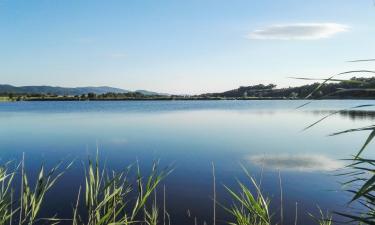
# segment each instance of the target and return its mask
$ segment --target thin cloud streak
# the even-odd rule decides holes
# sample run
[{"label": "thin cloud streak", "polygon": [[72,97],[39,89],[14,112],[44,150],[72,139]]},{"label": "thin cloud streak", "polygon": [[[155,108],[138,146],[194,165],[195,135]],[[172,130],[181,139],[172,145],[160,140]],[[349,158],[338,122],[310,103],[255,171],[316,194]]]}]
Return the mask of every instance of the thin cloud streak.
[{"label": "thin cloud streak", "polygon": [[339,33],[348,31],[351,28],[347,25],[335,23],[294,23],[290,24],[283,24],[273,25],[266,27],[262,29],[255,30],[246,36],[250,39],[271,40],[315,40],[329,38]]}]

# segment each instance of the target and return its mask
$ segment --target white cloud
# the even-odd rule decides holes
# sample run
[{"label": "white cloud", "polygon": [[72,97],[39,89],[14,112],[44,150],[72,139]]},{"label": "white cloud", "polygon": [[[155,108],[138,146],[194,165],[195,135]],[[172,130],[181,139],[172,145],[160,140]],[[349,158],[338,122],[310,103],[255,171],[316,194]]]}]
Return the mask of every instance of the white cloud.
[{"label": "white cloud", "polygon": [[282,154],[280,155],[254,155],[246,157],[249,161],[255,165],[266,168],[273,169],[285,170],[300,171],[305,171],[309,172],[316,171],[332,171],[343,167],[342,162],[337,160],[331,159],[324,155],[302,154],[293,155],[289,154]]},{"label": "white cloud", "polygon": [[259,29],[252,32],[246,36],[250,39],[263,39],[286,40],[313,40],[327,38],[331,37],[335,34],[348,31],[350,27],[346,25],[342,24],[334,23],[293,23],[291,24],[281,24],[269,26],[262,29]]}]

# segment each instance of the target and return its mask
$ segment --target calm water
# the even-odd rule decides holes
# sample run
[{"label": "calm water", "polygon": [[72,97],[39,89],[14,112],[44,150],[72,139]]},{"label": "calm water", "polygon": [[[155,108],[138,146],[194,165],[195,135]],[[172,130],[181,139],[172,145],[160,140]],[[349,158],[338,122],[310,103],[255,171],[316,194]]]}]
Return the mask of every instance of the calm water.
[{"label": "calm water", "polygon": [[[72,205],[77,195],[78,187],[82,184],[83,168],[80,161],[86,161],[88,154],[95,154],[97,144],[102,157],[111,169],[118,169],[137,160],[146,172],[154,159],[160,159],[163,166],[174,163],[176,169],[165,181],[167,192],[167,208],[171,215],[173,225],[193,225],[193,219],[187,216],[188,209],[193,217],[197,217],[200,225],[204,221],[211,222],[212,204],[212,187],[211,162],[215,162],[218,191],[218,200],[223,203],[227,203],[227,193],[223,190],[222,183],[235,188],[235,178],[244,179],[239,163],[246,166],[255,177],[259,177],[263,167],[262,185],[267,195],[273,197],[272,209],[279,210],[279,169],[281,173],[287,225],[294,221],[295,203],[298,202],[298,218],[306,225],[313,222],[306,212],[316,212],[316,204],[325,209],[342,210],[349,196],[340,190],[337,178],[332,171],[341,166],[342,162],[338,160],[348,157],[356,152],[365,139],[365,133],[360,133],[330,137],[326,135],[344,129],[368,125],[374,121],[375,116],[370,107],[364,111],[350,111],[336,115],[305,132],[300,132],[303,128],[333,110],[349,108],[359,104],[375,103],[372,101],[319,101],[298,110],[294,109],[303,103],[302,101],[133,101],[129,102],[34,102],[0,103],[0,155],[2,163],[10,159],[19,160],[25,151],[27,167],[35,173],[42,161],[51,166],[62,159],[77,159],[77,163],[70,169],[50,193],[43,216],[52,216],[57,212],[59,217],[66,218],[71,216]],[[221,223],[229,218],[219,210],[218,219]],[[375,158],[371,144],[366,154]]]}]

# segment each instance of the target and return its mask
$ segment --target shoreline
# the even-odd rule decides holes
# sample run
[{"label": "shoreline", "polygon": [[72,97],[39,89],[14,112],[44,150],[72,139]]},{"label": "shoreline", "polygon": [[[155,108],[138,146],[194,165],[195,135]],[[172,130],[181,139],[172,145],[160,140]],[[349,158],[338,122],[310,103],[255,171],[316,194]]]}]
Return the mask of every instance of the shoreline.
[{"label": "shoreline", "polygon": [[290,101],[301,100],[375,100],[374,98],[335,98],[315,99],[293,98],[280,98],[276,97],[264,98],[222,98],[218,97],[210,98],[201,98],[197,97],[197,98],[192,97],[186,98],[182,97],[176,98],[177,97],[145,98],[124,98],[118,99],[114,98],[102,99],[83,99],[60,97],[62,98],[40,98],[18,99],[10,99],[0,98],[0,102],[26,102],[41,101],[39,102],[48,101],[75,101],[79,102],[92,101],[237,101],[235,100],[242,101],[256,101],[263,100],[267,101],[278,100],[292,100]]}]

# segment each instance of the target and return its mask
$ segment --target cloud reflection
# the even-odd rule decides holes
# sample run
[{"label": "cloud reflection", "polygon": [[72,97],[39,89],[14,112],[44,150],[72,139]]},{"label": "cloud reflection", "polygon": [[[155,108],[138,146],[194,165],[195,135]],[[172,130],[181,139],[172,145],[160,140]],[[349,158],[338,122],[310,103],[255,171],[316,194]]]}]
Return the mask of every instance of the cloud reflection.
[{"label": "cloud reflection", "polygon": [[252,155],[247,157],[248,160],[255,165],[266,168],[271,169],[289,170],[296,171],[332,171],[343,167],[343,165],[340,161],[328,158],[327,156],[316,154],[299,154],[295,155],[287,154],[282,154],[280,155]]}]

